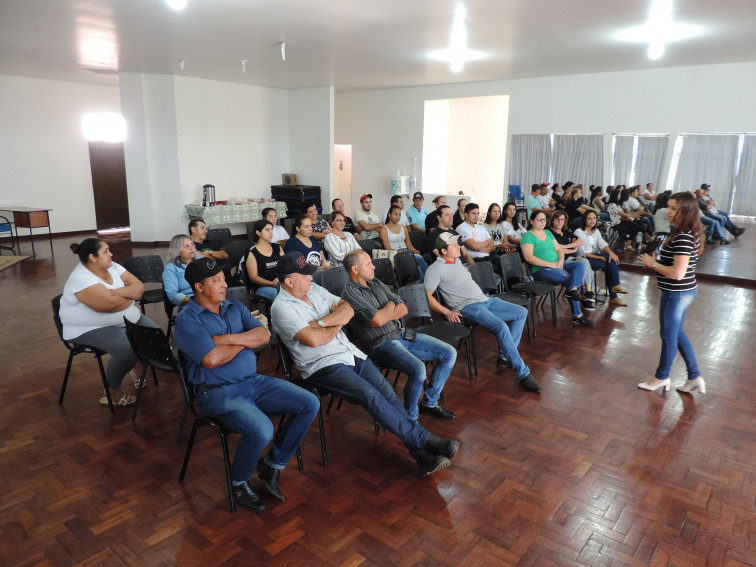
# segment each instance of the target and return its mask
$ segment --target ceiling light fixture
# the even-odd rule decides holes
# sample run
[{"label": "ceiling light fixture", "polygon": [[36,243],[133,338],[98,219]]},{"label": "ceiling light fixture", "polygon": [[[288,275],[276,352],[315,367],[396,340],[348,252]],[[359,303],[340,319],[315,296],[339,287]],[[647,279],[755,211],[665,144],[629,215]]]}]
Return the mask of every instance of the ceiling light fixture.
[{"label": "ceiling light fixture", "polygon": [[617,38],[623,41],[645,43],[649,45],[647,54],[650,59],[656,60],[662,57],[667,43],[683,40],[700,34],[700,28],[694,25],[677,23],[672,21],[672,0],[652,0],[648,21],[644,25],[624,30],[617,34]]},{"label": "ceiling light fixture", "polygon": [[246,73],[247,59],[241,59],[240,62],[241,62],[242,72]]},{"label": "ceiling light fixture", "polygon": [[467,48],[467,35],[464,22],[466,15],[466,10],[464,6],[460,4],[455,10],[455,14],[453,23],[450,43],[449,48],[432,52],[428,55],[432,59],[442,61],[449,61],[452,72],[457,73],[461,71],[465,62],[481,59],[485,56],[482,52],[471,50]]},{"label": "ceiling light fixture", "polygon": [[281,55],[282,61],[286,62],[286,42],[284,41],[282,42],[281,43]]},{"label": "ceiling light fixture", "polygon": [[179,59],[181,60],[178,60],[179,65],[179,69],[183,71],[185,68],[185,60],[183,59]]},{"label": "ceiling light fixture", "polygon": [[167,3],[169,7],[175,10],[182,10],[186,7],[187,3],[187,0],[166,0]]}]

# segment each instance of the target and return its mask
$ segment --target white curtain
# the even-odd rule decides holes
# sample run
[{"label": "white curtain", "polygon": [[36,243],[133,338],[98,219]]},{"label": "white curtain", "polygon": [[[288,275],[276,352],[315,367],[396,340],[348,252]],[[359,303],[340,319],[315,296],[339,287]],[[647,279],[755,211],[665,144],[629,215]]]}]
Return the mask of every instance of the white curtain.
[{"label": "white curtain", "polygon": [[576,135],[554,135],[552,170],[552,181],[562,183],[569,181],[586,185],[594,184],[598,185],[602,184],[603,162],[603,136],[599,134],[580,134]]},{"label": "white curtain", "polygon": [[[756,135],[745,135],[743,148],[736,180],[735,191],[731,213],[737,215],[756,216]],[[723,210],[727,210],[729,203],[715,199],[718,207]]]},{"label": "white curtain", "polygon": [[635,166],[634,184],[642,185],[645,189],[646,183],[653,183],[655,191],[659,192],[663,189],[662,184],[663,167],[665,162],[669,139],[669,136],[638,136],[638,145]]},{"label": "white curtain", "polygon": [[543,135],[513,135],[511,143],[512,151],[509,172],[510,185],[520,185],[524,196],[529,194],[530,186],[535,183],[549,182],[549,163],[551,156],[550,134]]},{"label": "white curtain", "polygon": [[629,185],[632,164],[633,144],[634,135],[627,136],[619,135],[614,137],[613,175],[612,179],[615,186],[620,184]]},{"label": "white curtain", "polygon": [[718,135],[688,134],[683,136],[683,143],[673,185],[674,191],[694,191],[704,183],[711,185],[711,197],[725,208],[733,186],[734,170],[737,157],[738,135]]}]

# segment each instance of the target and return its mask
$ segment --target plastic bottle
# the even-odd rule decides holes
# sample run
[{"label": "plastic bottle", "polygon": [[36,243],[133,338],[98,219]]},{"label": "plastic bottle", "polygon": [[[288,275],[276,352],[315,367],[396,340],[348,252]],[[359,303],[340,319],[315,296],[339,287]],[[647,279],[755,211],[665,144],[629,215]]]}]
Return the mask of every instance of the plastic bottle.
[{"label": "plastic bottle", "polygon": [[399,194],[401,190],[401,175],[399,170],[397,170],[396,175],[392,177],[391,182],[391,194],[394,195]]}]

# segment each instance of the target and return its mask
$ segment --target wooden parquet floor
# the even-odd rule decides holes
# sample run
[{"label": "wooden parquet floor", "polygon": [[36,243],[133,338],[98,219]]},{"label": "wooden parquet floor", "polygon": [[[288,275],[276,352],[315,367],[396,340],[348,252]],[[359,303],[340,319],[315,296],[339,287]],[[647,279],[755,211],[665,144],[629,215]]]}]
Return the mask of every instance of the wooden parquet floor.
[{"label": "wooden parquet floor", "polygon": [[[538,311],[538,339],[520,344],[523,357],[544,389],[540,396],[520,390],[510,370],[495,369],[496,343],[483,329],[477,331],[480,376],[468,382],[463,351],[446,388],[446,406],[458,414],[450,423],[420,416],[430,431],[459,439],[462,446],[451,468],[422,480],[402,444],[387,432],[374,435],[372,421],[362,409],[347,405],[325,417],[330,466],[323,468],[316,423],[303,443],[304,471],[299,472],[294,461],[282,475],[285,504],[264,496],[268,510],[258,514],[242,509],[229,514],[219,441],[202,429],[183,485],[177,482],[189,427],[179,445],[175,440],[182,404],[175,376],[159,373],[160,384],[146,387],[135,426],[126,408],[118,408],[115,417],[97,403],[100,391],[96,362],[81,355],[75,362],[63,407],[56,404],[67,355],[56,336],[48,300],[60,291],[76,260],[66,249],[70,239],[55,238],[55,257],[40,243],[40,255],[0,273],[0,361],[0,565],[32,565],[315,565],[719,566],[756,565],[756,421],[755,350],[756,290],[703,282],[686,324],[710,392],[704,396],[642,392],[634,385],[652,374],[658,360],[658,292],[654,280],[639,272],[623,272],[623,283],[630,291],[627,308],[597,307],[595,329],[572,326],[562,303],[557,328],[551,327],[549,307]],[[754,228],[726,251],[753,263]],[[115,260],[153,250],[114,240]],[[260,370],[275,375],[276,353],[266,349],[260,357]],[[673,383],[682,384],[685,369],[678,359],[673,370]],[[147,314],[164,325],[162,306],[151,305]]]}]

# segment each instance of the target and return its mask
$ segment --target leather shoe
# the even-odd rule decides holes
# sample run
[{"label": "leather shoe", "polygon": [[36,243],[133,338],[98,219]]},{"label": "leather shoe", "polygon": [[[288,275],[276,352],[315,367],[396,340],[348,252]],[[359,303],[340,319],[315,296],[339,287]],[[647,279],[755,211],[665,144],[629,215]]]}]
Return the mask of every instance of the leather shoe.
[{"label": "leather shoe", "polygon": [[500,368],[511,368],[512,366],[511,362],[504,358],[500,356],[499,356],[497,360],[497,362],[496,366]]},{"label": "leather shoe", "polygon": [[440,403],[433,407],[426,406],[426,405],[421,403],[419,406],[419,413],[442,419],[454,419],[456,416],[456,414],[441,407]]},{"label": "leather shoe", "polygon": [[250,487],[247,482],[245,482],[238,486],[233,486],[232,491],[233,497],[237,504],[244,507],[249,508],[255,511],[262,511],[266,508],[257,494]]},{"label": "leather shoe", "polygon": [[524,378],[520,380],[520,383],[525,390],[532,392],[539,392],[541,389],[540,385],[536,382],[534,378],[530,374]]},{"label": "leather shoe", "polygon": [[431,435],[423,448],[431,453],[435,455],[440,455],[448,458],[449,459],[453,458],[459,449],[459,442],[449,439],[445,439],[432,434]]},{"label": "leather shoe", "polygon": [[266,464],[263,459],[260,459],[257,464],[257,469],[258,475],[265,485],[270,494],[279,501],[284,502],[287,500],[279,488],[279,475],[280,471]]},{"label": "leather shoe", "polygon": [[440,470],[447,468],[451,465],[451,461],[445,456],[434,454],[426,450],[422,450],[421,454],[415,459],[420,469],[421,475],[427,476]]}]

